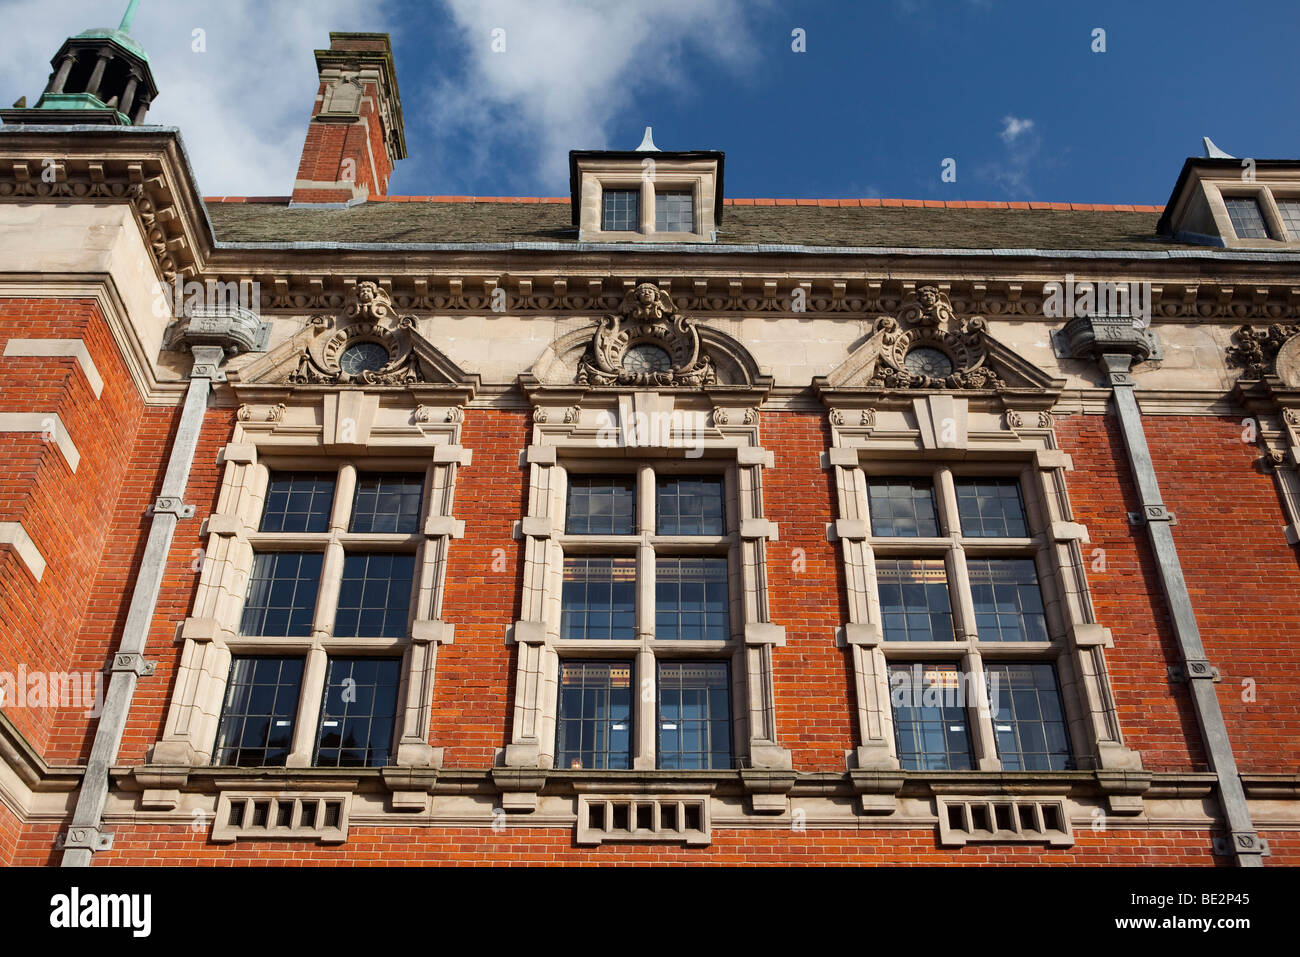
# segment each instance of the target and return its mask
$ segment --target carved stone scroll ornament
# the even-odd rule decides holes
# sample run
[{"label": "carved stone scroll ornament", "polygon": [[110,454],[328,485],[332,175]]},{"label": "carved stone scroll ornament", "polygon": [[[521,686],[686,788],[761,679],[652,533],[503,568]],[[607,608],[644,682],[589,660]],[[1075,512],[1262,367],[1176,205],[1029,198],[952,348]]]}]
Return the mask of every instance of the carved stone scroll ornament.
[{"label": "carved stone scroll ornament", "polygon": [[677,312],[669,294],[651,283],[643,283],[626,293],[617,315],[607,315],[599,322],[592,340],[579,364],[576,380],[579,384],[602,386],[698,386],[716,384],[717,376],[712,359],[702,349],[699,335],[692,320]]},{"label": "carved stone scroll ornament", "polygon": [[[415,319],[409,316],[397,317],[387,291],[371,281],[358,284],[355,296],[346,303],[336,330],[316,337],[302,352],[296,369],[289,377],[290,382],[302,384],[327,384],[402,385],[424,381],[418,359],[413,352],[410,332],[415,328]],[[371,344],[378,348],[371,349],[353,363],[345,363],[345,358],[353,347]],[[312,325],[328,327],[328,317],[316,316],[311,319]]]},{"label": "carved stone scroll ornament", "polygon": [[1243,325],[1233,335],[1234,344],[1227,348],[1227,358],[1229,363],[1245,370],[1242,377],[1246,379],[1261,379],[1273,373],[1287,377],[1290,356],[1282,357],[1283,349],[1289,346],[1288,352],[1296,352],[1300,347],[1293,344],[1300,340],[1300,324],[1274,323],[1262,328]]},{"label": "carved stone scroll ornament", "polygon": [[1006,386],[998,374],[986,366],[987,350],[984,339],[987,323],[978,315],[961,321],[954,315],[948,296],[933,286],[922,286],[902,306],[897,317],[881,316],[874,327],[880,338],[879,362],[869,384],[889,388],[911,388],[988,389]]}]

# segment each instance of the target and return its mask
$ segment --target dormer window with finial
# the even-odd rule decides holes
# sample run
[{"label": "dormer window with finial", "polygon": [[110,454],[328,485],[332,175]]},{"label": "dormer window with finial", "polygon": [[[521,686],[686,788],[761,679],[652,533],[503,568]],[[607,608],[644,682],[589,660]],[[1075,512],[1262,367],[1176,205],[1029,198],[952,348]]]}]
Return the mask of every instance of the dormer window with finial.
[{"label": "dormer window with finial", "polygon": [[723,153],[715,151],[663,151],[654,146],[651,128],[647,127],[642,143],[633,151],[574,151],[570,153],[573,224],[579,228],[579,241],[602,242],[714,242],[721,221]]}]

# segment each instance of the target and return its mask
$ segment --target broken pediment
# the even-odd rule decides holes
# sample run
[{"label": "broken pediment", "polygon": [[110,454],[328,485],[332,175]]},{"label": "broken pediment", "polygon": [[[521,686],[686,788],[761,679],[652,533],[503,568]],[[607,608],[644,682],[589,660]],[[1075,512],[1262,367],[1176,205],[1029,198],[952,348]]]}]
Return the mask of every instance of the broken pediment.
[{"label": "broken pediment", "polygon": [[239,381],[246,385],[314,385],[364,387],[416,387],[422,385],[477,386],[477,376],[466,374],[419,333],[415,316],[397,316],[389,293],[375,282],[361,282],[338,316],[315,315],[298,333],[240,370]]},{"label": "broken pediment", "polygon": [[987,323],[981,315],[962,318],[954,315],[949,297],[936,286],[924,285],[906,299],[895,316],[879,316],[872,335],[829,375],[815,383],[820,390],[925,391],[1057,391],[1064,385],[989,335]]},{"label": "broken pediment", "polygon": [[529,373],[542,385],[641,389],[738,387],[767,389],[771,378],[761,374],[751,355],[738,341],[719,331],[699,324],[679,311],[667,291],[651,283],[641,283],[627,291],[617,314],[608,314],[595,323],[558,338],[542,355]]}]

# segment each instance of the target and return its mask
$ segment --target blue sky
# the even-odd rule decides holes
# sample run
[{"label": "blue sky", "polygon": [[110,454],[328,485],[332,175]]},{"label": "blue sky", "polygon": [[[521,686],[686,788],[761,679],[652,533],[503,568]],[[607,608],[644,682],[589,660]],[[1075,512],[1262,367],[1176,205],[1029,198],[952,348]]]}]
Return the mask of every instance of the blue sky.
[{"label": "blue sky", "polygon": [[[285,194],[289,192],[316,83],[311,50],[327,45],[330,29],[392,32],[410,152],[390,184],[394,194],[565,195],[570,148],[634,148],[649,124],[661,149],[714,148],[727,152],[726,193],[734,197],[839,197],[1164,203],[1185,156],[1199,154],[1202,134],[1235,156],[1300,157],[1295,45],[1300,2],[1035,2],[1011,0],[864,0],[856,3],[723,0],[413,0],[143,0],[134,32],[150,52],[161,94],[150,120],[180,125],[205,194]],[[120,16],[123,0],[2,0],[14,55],[0,67],[0,96],[38,95],[61,37]],[[944,158],[955,159],[956,182],[941,181]],[[806,53],[792,51],[793,30],[804,30]],[[1091,51],[1096,28],[1105,30],[1105,53]],[[203,30],[203,50],[194,50],[194,30]]]}]

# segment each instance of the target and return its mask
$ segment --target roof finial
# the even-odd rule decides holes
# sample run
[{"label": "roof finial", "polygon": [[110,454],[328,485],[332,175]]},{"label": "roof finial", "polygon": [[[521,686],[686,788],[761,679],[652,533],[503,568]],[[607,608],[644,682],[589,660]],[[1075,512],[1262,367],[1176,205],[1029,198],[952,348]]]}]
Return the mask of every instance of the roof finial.
[{"label": "roof finial", "polygon": [[658,147],[654,144],[652,136],[652,127],[647,125],[641,144],[637,147],[637,151],[659,151]]},{"label": "roof finial", "polygon": [[133,20],[139,4],[139,0],[129,0],[127,8],[123,16],[119,26],[118,31],[124,33],[129,33]]},{"label": "roof finial", "polygon": [[1234,159],[1237,158],[1225,152],[1215,145],[1209,137],[1203,137],[1203,146],[1205,153],[1205,158],[1225,158]]}]

